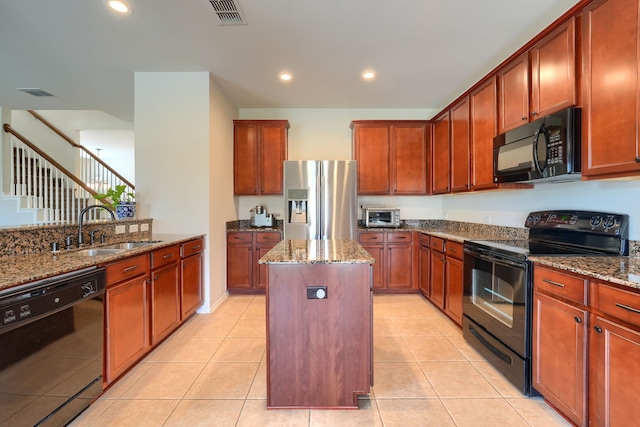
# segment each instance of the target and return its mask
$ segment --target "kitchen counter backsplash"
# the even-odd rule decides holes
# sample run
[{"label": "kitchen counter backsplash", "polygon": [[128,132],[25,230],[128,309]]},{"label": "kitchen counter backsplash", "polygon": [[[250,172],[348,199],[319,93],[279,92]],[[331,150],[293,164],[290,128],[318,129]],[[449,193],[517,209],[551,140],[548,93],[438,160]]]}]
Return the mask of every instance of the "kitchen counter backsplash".
[{"label": "kitchen counter backsplash", "polygon": [[[0,229],[0,259],[13,256],[47,252],[51,252],[51,243],[57,242],[61,251],[65,250],[65,238],[71,235],[73,248],[77,247],[78,224],[49,225],[33,225],[21,227]],[[85,242],[89,243],[89,232],[98,229],[97,240],[101,234],[105,235],[106,243],[118,243],[130,241],[139,241],[149,239],[152,234],[152,219],[135,219],[133,220],[99,221],[93,221],[83,224]],[[115,226],[125,225],[125,233],[115,234]],[[140,231],[142,223],[148,226],[147,231]],[[132,225],[135,230],[137,224],[138,231],[130,231]]]},{"label": "kitchen counter backsplash", "polygon": [[277,220],[276,218],[274,226],[270,227],[263,227],[255,226],[251,225],[251,220],[240,220],[230,221],[226,222],[226,231],[282,231],[283,227],[283,220]]}]

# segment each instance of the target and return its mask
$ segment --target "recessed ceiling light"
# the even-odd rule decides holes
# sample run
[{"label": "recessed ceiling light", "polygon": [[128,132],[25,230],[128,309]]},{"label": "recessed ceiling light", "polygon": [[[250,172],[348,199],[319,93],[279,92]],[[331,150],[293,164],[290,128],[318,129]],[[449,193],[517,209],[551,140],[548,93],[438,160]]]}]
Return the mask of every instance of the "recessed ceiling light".
[{"label": "recessed ceiling light", "polygon": [[287,72],[283,72],[279,74],[279,77],[281,81],[287,82],[293,79],[291,73]]},{"label": "recessed ceiling light", "polygon": [[108,0],[107,5],[114,11],[120,14],[124,15],[128,15],[132,13],[133,12],[130,6],[125,2],[121,0]]},{"label": "recessed ceiling light", "polygon": [[375,72],[368,70],[362,73],[362,78],[366,80],[371,80],[375,78]]}]

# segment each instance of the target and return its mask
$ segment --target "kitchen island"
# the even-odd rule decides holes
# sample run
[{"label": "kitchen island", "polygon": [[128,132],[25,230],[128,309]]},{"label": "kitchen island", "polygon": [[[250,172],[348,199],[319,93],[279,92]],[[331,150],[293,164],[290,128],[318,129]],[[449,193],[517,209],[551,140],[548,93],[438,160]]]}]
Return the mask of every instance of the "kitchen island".
[{"label": "kitchen island", "polygon": [[332,409],[345,408],[358,409],[358,394],[368,394],[373,381],[372,338],[372,306],[371,267],[374,260],[355,240],[283,240],[258,261],[268,266],[268,279],[266,291],[267,317],[267,408],[272,409],[301,408],[317,408]]}]

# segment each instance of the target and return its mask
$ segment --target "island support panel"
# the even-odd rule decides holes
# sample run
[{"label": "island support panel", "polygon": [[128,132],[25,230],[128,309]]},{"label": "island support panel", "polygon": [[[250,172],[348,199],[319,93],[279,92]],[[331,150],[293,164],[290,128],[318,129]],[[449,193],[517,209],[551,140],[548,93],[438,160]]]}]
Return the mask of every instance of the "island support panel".
[{"label": "island support panel", "polygon": [[[366,263],[337,264],[270,264],[267,288],[267,382],[267,407],[271,409],[280,408],[358,408],[358,394],[368,394],[373,381],[372,346],[372,310],[371,265]],[[326,297],[322,299],[308,299],[308,287],[326,286]]]}]

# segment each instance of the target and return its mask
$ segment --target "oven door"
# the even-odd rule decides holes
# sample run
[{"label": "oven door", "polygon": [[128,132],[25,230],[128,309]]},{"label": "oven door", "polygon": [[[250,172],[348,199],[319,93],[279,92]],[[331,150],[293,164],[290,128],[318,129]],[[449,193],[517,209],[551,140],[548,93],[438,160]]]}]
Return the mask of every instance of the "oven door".
[{"label": "oven door", "polygon": [[481,249],[465,246],[464,269],[464,287],[463,308],[464,314],[502,343],[524,358],[528,358],[531,350],[530,337],[531,305],[532,292],[530,263],[525,260],[512,259],[505,256]]}]

